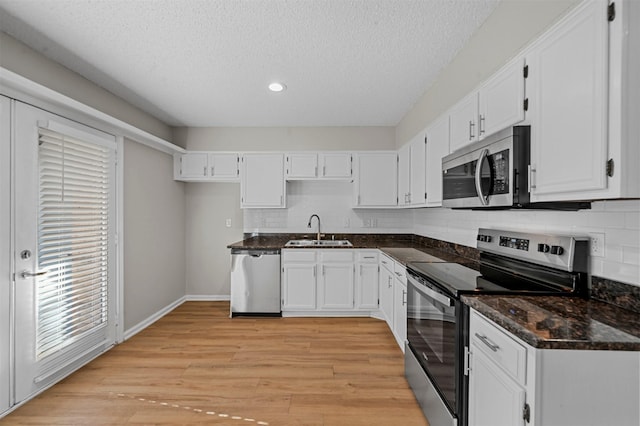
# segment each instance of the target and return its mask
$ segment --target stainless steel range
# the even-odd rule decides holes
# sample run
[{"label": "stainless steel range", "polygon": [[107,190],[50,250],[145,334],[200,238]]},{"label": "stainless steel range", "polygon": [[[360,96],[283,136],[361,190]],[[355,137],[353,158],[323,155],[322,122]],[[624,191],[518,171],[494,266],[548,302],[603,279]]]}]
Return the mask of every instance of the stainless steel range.
[{"label": "stainless steel range", "polygon": [[460,300],[461,294],[527,294],[579,296],[586,296],[588,292],[588,237],[583,237],[537,234],[491,229],[480,229],[477,238],[477,246],[480,251],[480,262],[479,271],[464,264],[415,262],[408,265],[407,345],[405,352],[405,374],[431,425],[436,426],[444,425],[467,426],[467,382],[466,369],[468,346],[468,309]]}]

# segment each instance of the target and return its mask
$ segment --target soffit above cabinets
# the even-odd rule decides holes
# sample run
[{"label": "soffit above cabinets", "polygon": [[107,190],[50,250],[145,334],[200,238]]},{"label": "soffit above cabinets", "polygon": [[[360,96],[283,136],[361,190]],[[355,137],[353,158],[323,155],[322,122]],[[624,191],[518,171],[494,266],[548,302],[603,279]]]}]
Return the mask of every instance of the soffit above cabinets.
[{"label": "soffit above cabinets", "polygon": [[[59,63],[173,126],[395,126],[409,110],[498,4],[500,0],[313,0],[297,1],[275,0],[158,0],[152,1],[90,0],[0,0],[0,29]],[[282,81],[288,87],[282,93],[272,93],[266,88],[273,80]]]}]

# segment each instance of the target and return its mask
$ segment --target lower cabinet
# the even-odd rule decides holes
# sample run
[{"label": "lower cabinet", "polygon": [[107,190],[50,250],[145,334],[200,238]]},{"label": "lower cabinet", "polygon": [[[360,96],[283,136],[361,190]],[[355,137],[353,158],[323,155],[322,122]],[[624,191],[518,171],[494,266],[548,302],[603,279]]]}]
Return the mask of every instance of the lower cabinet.
[{"label": "lower cabinet", "polygon": [[469,426],[531,426],[598,425],[637,426],[640,422],[638,403],[640,399],[640,352],[605,350],[538,349],[532,347],[472,309],[470,317],[469,368]]},{"label": "lower cabinet", "polygon": [[394,278],[392,270],[390,270],[385,266],[385,262],[389,262],[389,260],[385,260],[386,256],[385,255],[381,255],[379,278],[379,302],[380,310],[384,320],[385,319],[391,330],[393,327],[393,296]]},{"label": "lower cabinet", "polygon": [[396,340],[401,349],[404,351],[404,343],[406,339],[407,311],[407,292],[406,269],[403,265],[395,261],[385,254],[380,254],[380,264],[379,287],[380,300],[379,302],[381,314],[386,321]]},{"label": "lower cabinet", "polygon": [[342,314],[347,315],[358,313],[366,316],[378,309],[378,281],[377,250],[325,249],[286,249],[281,252],[282,270],[282,313],[305,315]]}]

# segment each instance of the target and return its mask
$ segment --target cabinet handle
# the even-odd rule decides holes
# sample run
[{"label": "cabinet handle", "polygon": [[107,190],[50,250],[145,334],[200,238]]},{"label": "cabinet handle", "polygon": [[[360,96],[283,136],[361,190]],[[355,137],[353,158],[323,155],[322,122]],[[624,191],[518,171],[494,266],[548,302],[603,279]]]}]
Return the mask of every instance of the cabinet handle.
[{"label": "cabinet handle", "polygon": [[479,134],[482,135],[485,133],[485,132],[483,124],[485,121],[485,117],[481,114],[479,118]]},{"label": "cabinet handle", "polygon": [[326,174],[326,166],[323,166],[322,171],[322,176],[324,177]]},{"label": "cabinet handle", "polygon": [[536,186],[533,182],[533,178],[536,171],[535,166],[529,165],[528,166],[528,192],[531,193],[533,188],[534,189],[536,188]]},{"label": "cabinet handle", "polygon": [[215,166],[212,166],[211,169],[211,176],[213,177],[215,175],[214,170],[215,170]]},{"label": "cabinet handle", "polygon": [[493,351],[496,352],[500,347],[491,341],[487,336],[483,335],[479,335],[476,331],[475,336]]},{"label": "cabinet handle", "polygon": [[392,286],[392,277],[390,276],[388,276],[388,288],[391,288]]},{"label": "cabinet handle", "polygon": [[205,176],[206,178],[207,172],[207,166],[204,166],[203,169],[203,176]]},{"label": "cabinet handle", "polygon": [[313,276],[315,279],[316,275],[316,272],[317,266],[314,266],[313,269]]},{"label": "cabinet handle", "polygon": [[407,291],[405,290],[403,290],[402,301],[402,306],[405,306],[407,301],[406,300]]},{"label": "cabinet handle", "polygon": [[316,176],[317,178],[318,174],[318,168],[319,167],[315,166],[314,171],[314,176]]},{"label": "cabinet handle", "polygon": [[398,272],[393,272],[399,277],[403,276],[402,275],[402,274]]},{"label": "cabinet handle", "polygon": [[473,140],[474,137],[473,132],[473,128],[475,125],[471,119],[469,122],[469,139],[470,141]]},{"label": "cabinet handle", "polygon": [[322,276],[325,276],[325,265],[322,265]]},{"label": "cabinet handle", "polygon": [[372,256],[364,256],[364,259],[373,259],[376,257]]}]

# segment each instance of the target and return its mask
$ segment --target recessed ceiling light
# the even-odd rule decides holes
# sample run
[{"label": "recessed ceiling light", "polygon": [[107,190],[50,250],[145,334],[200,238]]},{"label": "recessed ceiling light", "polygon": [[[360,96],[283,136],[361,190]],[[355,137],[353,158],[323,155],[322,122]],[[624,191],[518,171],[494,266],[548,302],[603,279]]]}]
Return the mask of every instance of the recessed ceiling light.
[{"label": "recessed ceiling light", "polygon": [[287,88],[286,87],[283,83],[275,82],[274,82],[268,85],[269,90],[273,92],[281,92],[285,90]]}]

